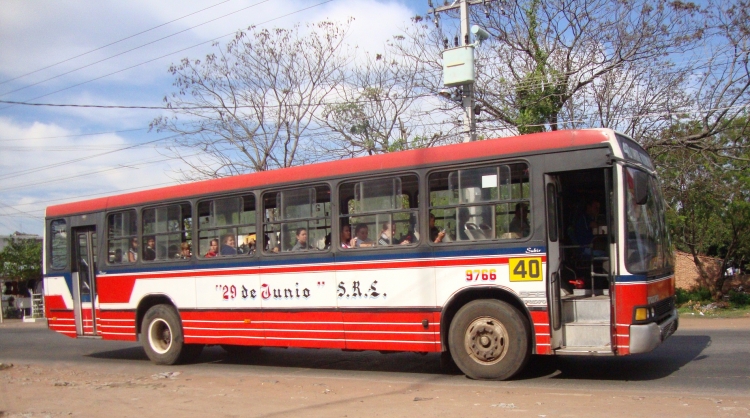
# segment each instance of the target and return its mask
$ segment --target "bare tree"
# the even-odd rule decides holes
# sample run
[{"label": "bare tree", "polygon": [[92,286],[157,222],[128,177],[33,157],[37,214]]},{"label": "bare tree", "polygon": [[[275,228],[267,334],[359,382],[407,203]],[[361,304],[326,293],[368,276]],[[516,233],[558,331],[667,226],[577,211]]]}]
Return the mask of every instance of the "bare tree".
[{"label": "bare tree", "polygon": [[337,88],[334,102],[327,104],[322,115],[322,123],[333,132],[327,144],[320,144],[328,154],[342,158],[363,155],[367,155],[435,145],[444,138],[435,125],[440,125],[432,115],[436,100],[432,93],[422,88],[419,81],[422,76],[417,62],[402,59],[395,54],[389,53],[395,46],[391,44],[385,47],[388,52],[373,54],[365,53],[364,58],[353,67],[344,83]]},{"label": "bare tree", "polygon": [[701,49],[684,59],[692,63],[690,76],[681,87],[690,100],[690,107],[677,117],[673,118],[672,123],[698,122],[699,128],[680,135],[659,135],[649,140],[645,145],[653,152],[669,152],[676,149],[686,149],[701,153],[709,153],[719,157],[749,161],[746,155],[736,152],[738,147],[746,147],[750,144],[717,140],[717,136],[731,130],[733,137],[740,138],[746,137],[750,132],[750,119],[746,118],[750,101],[750,2],[746,0],[736,0],[730,3],[722,2],[709,4],[703,13],[706,18],[706,28]]},{"label": "bare tree", "polygon": [[[494,37],[494,42],[480,50],[484,63],[481,68],[478,100],[490,114],[507,127],[516,127],[522,132],[578,126],[596,122],[614,123],[614,109],[642,110],[649,104],[665,105],[665,91],[680,79],[680,75],[670,77],[662,76],[674,55],[691,50],[703,33],[697,7],[667,0],[626,0],[614,2],[607,0],[516,0],[496,3],[495,10],[487,16],[476,16]],[[613,107],[618,97],[628,101],[626,106]],[[635,94],[624,87],[643,87]],[[621,127],[621,123],[606,126]],[[647,85],[659,82],[657,87]]]},{"label": "bare tree", "polygon": [[[223,48],[215,44],[217,51],[201,60],[183,59],[180,64],[171,66],[169,71],[174,75],[177,91],[163,98],[174,115],[155,119],[150,125],[153,129],[178,133],[170,149],[190,166],[193,171],[181,173],[185,179],[210,178],[295,165],[311,157],[305,151],[313,147],[316,125],[316,113],[321,110],[323,101],[342,81],[348,60],[343,42],[349,23],[320,22],[302,27],[269,30],[250,27],[247,32],[238,32],[234,40]],[[185,156],[197,152],[200,156]]]}]

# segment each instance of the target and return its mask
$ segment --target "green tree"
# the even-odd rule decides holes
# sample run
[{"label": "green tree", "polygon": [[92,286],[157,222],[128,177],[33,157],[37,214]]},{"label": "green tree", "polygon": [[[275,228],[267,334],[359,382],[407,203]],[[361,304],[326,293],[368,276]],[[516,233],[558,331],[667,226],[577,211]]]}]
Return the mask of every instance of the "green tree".
[{"label": "green tree", "polygon": [[19,281],[25,282],[31,279],[37,279],[41,278],[42,255],[42,243],[35,240],[13,240],[0,253],[0,276]]},{"label": "green tree", "polygon": [[[703,142],[718,152],[704,152],[688,148],[673,148],[654,156],[662,179],[665,197],[668,205],[668,220],[673,240],[678,248],[691,254],[698,270],[703,284],[709,287],[714,298],[721,299],[723,286],[727,278],[726,269],[731,263],[743,263],[750,258],[750,168],[746,162],[748,137],[744,133],[745,120],[741,117],[725,128],[722,134],[715,135]],[[664,132],[664,139],[687,137],[703,129],[700,121],[687,124],[676,125]],[[700,259],[703,254],[721,258],[722,263],[717,272],[707,268]]]}]

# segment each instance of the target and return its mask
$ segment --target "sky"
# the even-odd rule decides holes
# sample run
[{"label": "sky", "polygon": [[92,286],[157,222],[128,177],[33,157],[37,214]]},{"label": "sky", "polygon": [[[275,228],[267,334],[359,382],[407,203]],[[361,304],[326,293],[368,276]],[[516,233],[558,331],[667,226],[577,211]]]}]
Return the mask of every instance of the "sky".
[{"label": "sky", "polygon": [[[365,51],[378,51],[387,40],[401,32],[412,16],[426,14],[427,0],[181,0],[147,1],[87,0],[2,0],[0,8],[0,100],[27,103],[143,106],[161,106],[163,97],[174,90],[168,67],[185,57],[200,58],[211,52],[213,42],[224,44],[239,30],[254,25],[264,28],[283,27],[328,20],[342,21],[354,17],[347,42]],[[160,110],[108,109],[15,105],[0,102],[0,236],[16,231],[42,235],[45,208],[50,205],[176,184],[181,162],[170,158],[164,147],[167,134],[148,132],[148,124],[156,117],[168,114]]]}]

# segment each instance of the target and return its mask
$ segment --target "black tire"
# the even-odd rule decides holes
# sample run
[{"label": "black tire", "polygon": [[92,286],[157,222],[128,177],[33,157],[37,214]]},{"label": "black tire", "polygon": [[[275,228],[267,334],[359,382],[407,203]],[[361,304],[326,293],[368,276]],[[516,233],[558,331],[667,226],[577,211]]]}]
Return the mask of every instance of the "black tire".
[{"label": "black tire", "polygon": [[488,380],[505,380],[511,378],[524,367],[530,356],[530,350],[526,318],[509,304],[496,300],[475,300],[462,307],[452,320],[449,331],[449,346],[452,357],[458,368],[470,378]]},{"label": "black tire", "polygon": [[163,365],[171,365],[194,360],[201,354],[204,345],[190,345],[184,343],[184,336],[180,316],[172,305],[160,304],[150,308],[144,316],[141,329],[141,342],[148,357],[153,363]]}]

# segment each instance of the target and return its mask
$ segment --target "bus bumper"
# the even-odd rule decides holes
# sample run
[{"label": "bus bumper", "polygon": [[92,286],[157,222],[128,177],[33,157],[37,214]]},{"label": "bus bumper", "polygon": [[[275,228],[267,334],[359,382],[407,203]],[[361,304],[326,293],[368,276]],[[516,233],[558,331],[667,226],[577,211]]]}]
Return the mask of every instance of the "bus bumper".
[{"label": "bus bumper", "polygon": [[669,317],[659,323],[652,323],[641,325],[630,325],[630,344],[629,348],[631,354],[644,353],[649,352],[653,350],[676,331],[678,326],[678,313],[675,308]]}]

